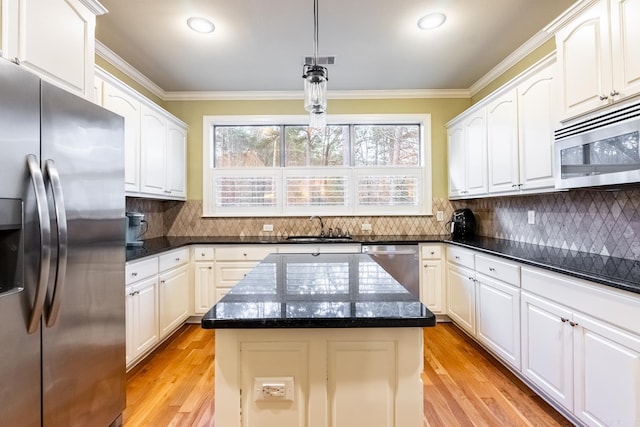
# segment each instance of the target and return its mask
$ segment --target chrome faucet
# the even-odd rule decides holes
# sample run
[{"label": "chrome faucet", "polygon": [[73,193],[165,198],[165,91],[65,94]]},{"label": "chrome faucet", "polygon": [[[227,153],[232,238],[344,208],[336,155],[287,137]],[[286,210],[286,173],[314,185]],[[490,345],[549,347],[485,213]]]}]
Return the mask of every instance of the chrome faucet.
[{"label": "chrome faucet", "polygon": [[326,236],[325,235],[324,226],[322,218],[319,216],[314,216],[316,215],[312,216],[311,216],[309,220],[311,221],[315,219],[317,219],[320,221],[320,225],[321,229],[319,236],[322,237]]}]

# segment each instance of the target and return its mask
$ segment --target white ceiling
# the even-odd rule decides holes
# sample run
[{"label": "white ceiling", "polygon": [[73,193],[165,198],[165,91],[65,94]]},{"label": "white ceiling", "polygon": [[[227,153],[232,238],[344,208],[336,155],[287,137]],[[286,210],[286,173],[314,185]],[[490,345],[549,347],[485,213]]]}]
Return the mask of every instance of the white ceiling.
[{"label": "white ceiling", "polygon": [[[329,90],[385,90],[468,89],[479,79],[573,4],[576,0],[319,0],[319,56],[336,55],[336,64],[329,66]],[[99,0],[110,12],[97,18],[96,36],[98,40],[165,91],[302,91],[302,56],[313,54],[313,0]],[[443,27],[429,31],[419,30],[416,24],[420,17],[431,12],[444,12],[448,17]],[[188,29],[186,19],[196,15],[207,17],[217,26],[211,34],[198,34]]]}]

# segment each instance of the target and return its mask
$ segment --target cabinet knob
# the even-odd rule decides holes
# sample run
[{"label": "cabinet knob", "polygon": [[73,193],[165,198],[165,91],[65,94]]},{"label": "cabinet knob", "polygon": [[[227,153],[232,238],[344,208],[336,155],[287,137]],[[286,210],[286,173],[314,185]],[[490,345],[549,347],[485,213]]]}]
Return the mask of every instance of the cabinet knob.
[{"label": "cabinet knob", "polygon": [[496,269],[492,267],[490,267],[489,270],[491,272],[496,272]]},{"label": "cabinet knob", "polygon": [[600,95],[599,98],[601,101],[607,100],[608,98],[608,96],[606,95]]},{"label": "cabinet knob", "polygon": [[171,194],[171,191],[167,190],[164,190],[164,193],[169,194]]},{"label": "cabinet knob", "polygon": [[180,260],[180,258],[178,257],[174,259],[176,260],[174,261],[179,262]]},{"label": "cabinet knob", "polygon": [[207,268],[211,270],[213,268],[210,266]]},{"label": "cabinet knob", "polygon": [[617,90],[613,89],[610,94],[611,97],[614,97],[619,95],[619,92]]},{"label": "cabinet knob", "polygon": [[578,326],[578,323],[571,321],[569,321],[570,326],[573,327]]},{"label": "cabinet knob", "polygon": [[569,320],[566,318],[561,317],[560,320],[563,322],[561,323],[565,323]]},{"label": "cabinet knob", "polygon": [[127,295],[131,296],[135,296],[136,293],[134,292],[132,292]]},{"label": "cabinet knob", "polygon": [[165,284],[167,282],[165,280],[161,280],[160,282],[161,284]]},{"label": "cabinet knob", "polygon": [[243,253],[243,256],[246,257],[247,257],[247,253]]},{"label": "cabinet knob", "polygon": [[435,251],[431,251],[430,254],[431,255],[435,255]]},{"label": "cabinet knob", "polygon": [[456,261],[457,260],[460,260],[460,257],[459,256],[455,256]]},{"label": "cabinet knob", "polygon": [[136,272],[132,272],[131,275],[133,277],[135,277],[139,274]]},{"label": "cabinet knob", "polygon": [[205,255],[205,253],[203,252],[201,252],[201,256],[204,257]]}]

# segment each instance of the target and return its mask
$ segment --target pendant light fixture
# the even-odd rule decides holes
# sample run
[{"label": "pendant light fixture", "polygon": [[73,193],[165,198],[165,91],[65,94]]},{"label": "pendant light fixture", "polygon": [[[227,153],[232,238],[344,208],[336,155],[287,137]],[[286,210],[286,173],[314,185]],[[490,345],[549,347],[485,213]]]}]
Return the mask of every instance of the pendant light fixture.
[{"label": "pendant light fixture", "polygon": [[304,102],[305,109],[310,112],[310,121],[309,126],[313,128],[322,128],[326,127],[327,90],[328,72],[327,68],[318,64],[318,0],[314,0],[314,10],[313,14],[314,20],[314,56],[311,64],[304,64],[303,70],[304,88],[305,101]]}]

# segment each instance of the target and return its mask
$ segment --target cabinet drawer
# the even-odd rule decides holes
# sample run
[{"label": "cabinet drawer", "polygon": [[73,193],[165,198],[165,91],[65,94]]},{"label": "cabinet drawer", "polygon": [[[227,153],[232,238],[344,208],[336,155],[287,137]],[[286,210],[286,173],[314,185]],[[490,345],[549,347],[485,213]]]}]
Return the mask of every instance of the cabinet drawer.
[{"label": "cabinet drawer", "polygon": [[177,250],[159,256],[159,269],[161,272],[187,263],[189,260],[189,248],[185,248]]},{"label": "cabinet drawer", "polygon": [[212,247],[200,247],[196,246],[193,249],[194,256],[193,254],[194,261],[213,261],[214,259],[214,248]]},{"label": "cabinet drawer", "polygon": [[125,282],[127,285],[132,283],[152,276],[158,273],[158,257],[152,257],[144,260],[127,263],[125,267]]},{"label": "cabinet drawer", "polygon": [[441,259],[442,255],[442,249],[440,245],[425,245],[421,246],[421,258],[424,259]]},{"label": "cabinet drawer", "polygon": [[216,288],[221,286],[230,288],[234,286],[248,274],[259,263],[255,262],[241,262],[238,261],[234,262],[215,262],[215,278]]},{"label": "cabinet drawer", "polygon": [[222,260],[223,261],[262,261],[268,254],[276,252],[276,248],[269,245],[263,246],[256,247],[252,246],[220,247],[215,249],[215,257],[216,261]]},{"label": "cabinet drawer", "polygon": [[480,255],[476,255],[475,259],[476,267],[476,272],[495,278],[509,284],[520,287],[520,268],[518,265],[491,257]]},{"label": "cabinet drawer", "polygon": [[450,246],[447,249],[447,258],[449,262],[464,266],[471,269],[475,269],[474,254],[471,250],[466,249],[458,247]]}]

